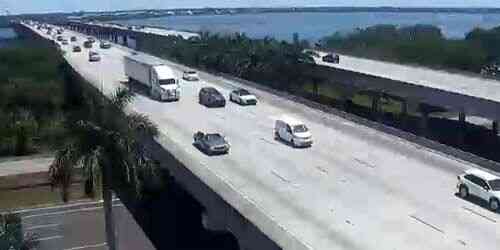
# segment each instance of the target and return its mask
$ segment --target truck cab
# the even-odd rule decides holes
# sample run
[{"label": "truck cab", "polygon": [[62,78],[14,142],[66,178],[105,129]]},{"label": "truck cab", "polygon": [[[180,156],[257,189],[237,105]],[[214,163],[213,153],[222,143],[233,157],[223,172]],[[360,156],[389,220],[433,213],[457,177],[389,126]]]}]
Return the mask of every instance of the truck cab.
[{"label": "truck cab", "polygon": [[174,100],[176,101],[180,99],[180,88],[178,79],[175,76],[173,72],[170,67],[163,65],[158,65],[153,67],[152,66],[151,79],[152,81],[151,96],[159,100]]}]

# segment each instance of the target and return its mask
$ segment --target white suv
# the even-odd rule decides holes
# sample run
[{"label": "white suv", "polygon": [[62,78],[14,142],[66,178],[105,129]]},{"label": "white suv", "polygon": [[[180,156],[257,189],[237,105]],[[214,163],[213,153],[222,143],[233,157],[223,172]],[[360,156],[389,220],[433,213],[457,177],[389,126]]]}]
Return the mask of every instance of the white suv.
[{"label": "white suv", "polygon": [[457,187],[460,197],[465,198],[470,195],[473,195],[484,200],[488,202],[489,207],[492,211],[496,211],[500,209],[500,178],[487,172],[477,169],[468,169],[465,173],[458,176],[458,180]]}]

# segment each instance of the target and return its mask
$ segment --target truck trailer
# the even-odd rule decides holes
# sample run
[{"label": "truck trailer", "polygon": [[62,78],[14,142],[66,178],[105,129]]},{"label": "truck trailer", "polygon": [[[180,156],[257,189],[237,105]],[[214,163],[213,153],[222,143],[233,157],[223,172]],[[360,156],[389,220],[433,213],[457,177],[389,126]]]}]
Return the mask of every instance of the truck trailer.
[{"label": "truck trailer", "polygon": [[125,56],[124,63],[125,74],[129,79],[130,83],[136,82],[146,86],[152,99],[163,101],[178,101],[180,98],[180,90],[179,81],[175,75],[171,67],[164,64],[158,59],[148,55],[135,53],[135,54]]}]

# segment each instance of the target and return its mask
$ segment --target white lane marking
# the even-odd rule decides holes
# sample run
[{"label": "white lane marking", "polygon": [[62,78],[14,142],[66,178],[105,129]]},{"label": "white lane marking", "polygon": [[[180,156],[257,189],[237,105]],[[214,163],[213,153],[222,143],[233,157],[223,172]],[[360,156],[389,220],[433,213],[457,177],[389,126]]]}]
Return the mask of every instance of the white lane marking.
[{"label": "white lane marking", "polygon": [[375,168],[375,165],[369,163],[360,159],[356,158],[354,158],[355,161],[366,167],[373,168]]},{"label": "white lane marking", "polygon": [[53,209],[66,208],[74,207],[82,205],[97,205],[103,202],[102,201],[101,199],[100,201],[94,202],[87,202],[75,203],[66,205],[54,206],[49,207],[37,208],[27,209],[14,211],[14,213],[21,213],[38,211],[45,210]]},{"label": "white lane marking", "polygon": [[328,170],[320,166],[316,166],[316,170],[317,169],[324,174],[328,174]]},{"label": "white lane marking", "polygon": [[38,217],[48,216],[55,215],[59,215],[63,214],[80,212],[87,211],[92,211],[102,209],[102,207],[91,207],[93,208],[88,208],[76,209],[64,211],[48,213],[32,215],[22,217],[22,219],[26,219]]},{"label": "white lane marking", "polygon": [[480,213],[470,208],[463,206],[462,207],[463,209],[473,214],[483,218],[491,222],[496,223],[498,222],[494,219]]},{"label": "white lane marking", "polygon": [[43,225],[34,226],[28,227],[23,229],[28,231],[38,229],[52,227],[56,227],[60,225],[61,224],[47,224]]},{"label": "white lane marking", "polygon": [[443,230],[434,225],[433,225],[414,215],[409,215],[411,218],[421,223],[422,224],[427,226],[438,232],[442,233],[443,235],[445,232]]},{"label": "white lane marking", "polygon": [[63,236],[57,235],[55,236],[48,237],[42,238],[37,238],[36,241],[45,241],[50,240],[63,238]]},{"label": "white lane marking", "polygon": [[271,173],[284,182],[288,183],[292,183],[290,182],[292,181],[284,177],[277,172],[273,170],[272,169]]},{"label": "white lane marking", "polygon": [[64,249],[65,250],[78,250],[82,249],[95,248],[102,247],[107,245],[107,243],[102,243],[98,244],[92,245],[87,245],[76,247]]}]

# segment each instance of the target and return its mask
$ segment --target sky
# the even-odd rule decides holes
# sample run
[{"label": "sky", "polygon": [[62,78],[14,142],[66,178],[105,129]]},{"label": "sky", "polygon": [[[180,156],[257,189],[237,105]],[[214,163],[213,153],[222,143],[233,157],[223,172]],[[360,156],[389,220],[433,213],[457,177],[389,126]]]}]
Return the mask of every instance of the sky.
[{"label": "sky", "polygon": [[410,7],[500,7],[500,0],[0,0],[0,15],[4,14],[6,8],[11,14],[30,13],[62,12],[81,11],[101,11],[114,10],[137,9],[155,9],[178,8],[225,7],[273,7],[296,6],[383,6]]}]

